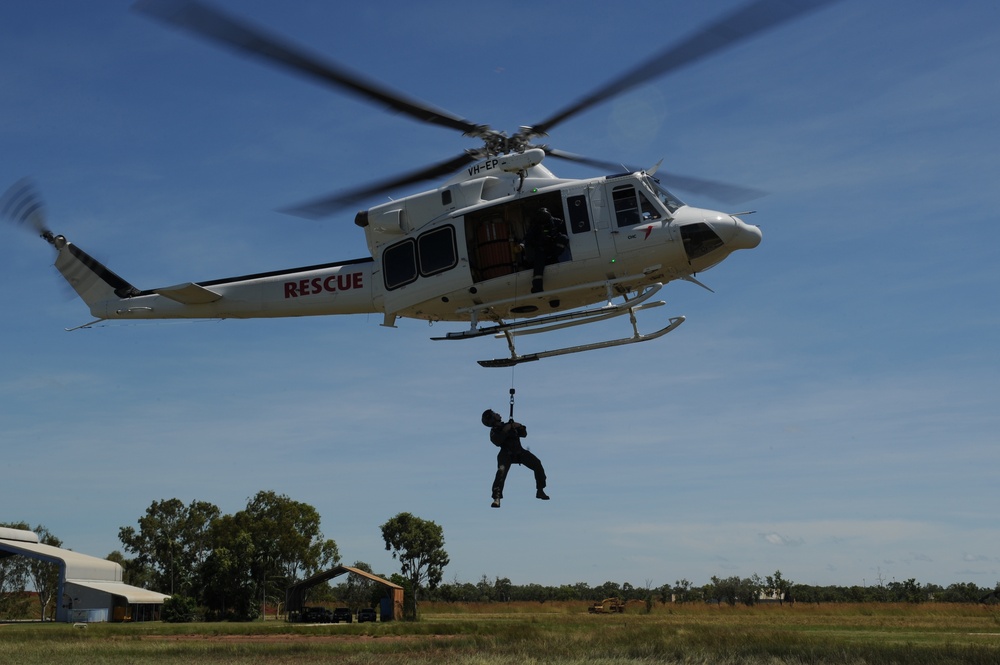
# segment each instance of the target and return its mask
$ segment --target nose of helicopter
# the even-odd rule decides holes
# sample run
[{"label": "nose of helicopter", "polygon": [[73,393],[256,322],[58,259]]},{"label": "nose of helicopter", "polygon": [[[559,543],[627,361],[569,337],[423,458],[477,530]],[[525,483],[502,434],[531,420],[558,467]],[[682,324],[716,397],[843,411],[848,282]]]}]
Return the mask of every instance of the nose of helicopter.
[{"label": "nose of helicopter", "polygon": [[739,218],[735,216],[731,216],[734,224],[734,231],[732,239],[728,243],[735,249],[752,249],[758,246],[762,239],[762,233],[759,227],[747,224]]},{"label": "nose of helicopter", "polygon": [[719,213],[710,223],[730,251],[741,249],[752,249],[760,245],[762,234],[759,228],[745,223],[738,216]]}]

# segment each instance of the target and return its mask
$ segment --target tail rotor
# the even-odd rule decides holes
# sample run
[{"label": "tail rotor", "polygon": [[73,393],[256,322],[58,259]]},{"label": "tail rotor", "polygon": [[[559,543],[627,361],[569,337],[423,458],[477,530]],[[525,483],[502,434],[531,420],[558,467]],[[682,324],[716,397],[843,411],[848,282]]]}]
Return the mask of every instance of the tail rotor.
[{"label": "tail rotor", "polygon": [[22,227],[34,232],[58,249],[65,243],[65,239],[56,235],[48,228],[45,205],[33,182],[28,178],[23,178],[11,186],[0,198],[0,215],[16,226]]}]

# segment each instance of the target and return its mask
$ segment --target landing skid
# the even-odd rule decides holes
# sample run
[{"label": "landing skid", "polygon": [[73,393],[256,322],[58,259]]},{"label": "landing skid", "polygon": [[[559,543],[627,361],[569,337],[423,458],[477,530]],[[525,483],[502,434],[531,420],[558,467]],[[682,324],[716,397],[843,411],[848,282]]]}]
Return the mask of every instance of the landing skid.
[{"label": "landing skid", "polygon": [[487,360],[481,360],[477,363],[484,367],[511,367],[520,363],[539,360],[544,358],[624,345],[648,341],[658,338],[672,331],[685,321],[685,316],[672,317],[668,326],[649,334],[644,335],[639,333],[636,326],[636,321],[634,313],[631,317],[634,334],[629,337],[583,345],[562,348],[522,355],[516,353],[513,342],[513,334],[509,331],[504,332],[512,357]]},{"label": "landing skid", "polygon": [[[604,307],[554,314],[515,322],[501,322],[495,325],[480,327],[474,316],[471,329],[460,332],[452,332],[443,337],[432,338],[436,340],[451,340],[475,338],[490,335],[506,338],[512,357],[478,361],[483,367],[507,367],[544,358],[653,340],[662,336],[675,329],[686,319],[682,316],[671,318],[669,325],[652,333],[644,335],[639,333],[637,328],[636,313],[642,310],[665,305],[663,301],[646,302],[663,287],[660,283],[651,286],[635,298],[616,305],[611,303],[611,285],[609,284],[609,303]],[[610,319],[627,313],[631,321],[633,334],[629,337],[521,355],[515,351],[514,336],[540,333]],[[481,309],[489,309],[487,304]]]}]

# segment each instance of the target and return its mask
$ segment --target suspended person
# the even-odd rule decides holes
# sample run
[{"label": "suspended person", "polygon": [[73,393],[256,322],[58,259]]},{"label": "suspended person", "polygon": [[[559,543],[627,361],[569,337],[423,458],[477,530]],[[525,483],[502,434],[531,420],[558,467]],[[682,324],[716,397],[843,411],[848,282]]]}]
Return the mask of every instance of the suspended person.
[{"label": "suspended person", "polygon": [[569,241],[565,229],[565,224],[563,220],[553,216],[546,207],[541,207],[531,217],[525,238],[525,247],[527,255],[533,270],[531,293],[537,293],[543,291],[543,278],[545,266],[549,263],[555,262],[565,250]]},{"label": "suspended person", "polygon": [[546,484],[546,476],[541,462],[537,456],[522,447],[520,438],[528,435],[525,426],[511,419],[505,423],[499,413],[488,409],[482,415],[482,421],[484,425],[491,428],[490,441],[500,449],[497,456],[497,470],[492,489],[492,508],[499,508],[507,474],[512,464],[520,464],[534,471],[536,487],[536,498],[543,500],[550,500],[544,491]]}]

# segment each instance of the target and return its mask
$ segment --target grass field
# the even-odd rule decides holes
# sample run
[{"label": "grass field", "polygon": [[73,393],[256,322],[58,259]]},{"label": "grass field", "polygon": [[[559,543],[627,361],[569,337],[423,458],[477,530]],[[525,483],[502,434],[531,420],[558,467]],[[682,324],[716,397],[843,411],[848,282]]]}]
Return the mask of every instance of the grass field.
[{"label": "grass field", "polygon": [[656,605],[650,614],[639,603],[621,615],[588,615],[585,603],[440,604],[422,603],[420,621],[369,624],[295,625],[277,621],[235,624],[92,624],[82,628],[67,624],[12,623],[0,625],[0,663],[24,665],[62,663],[242,664],[247,663],[466,663],[480,665],[504,665],[516,663],[634,663],[644,662],[776,665],[796,663],[880,664],[885,663],[1000,663],[1000,609],[994,606],[942,604],[900,605],[888,604],[761,606]]}]

